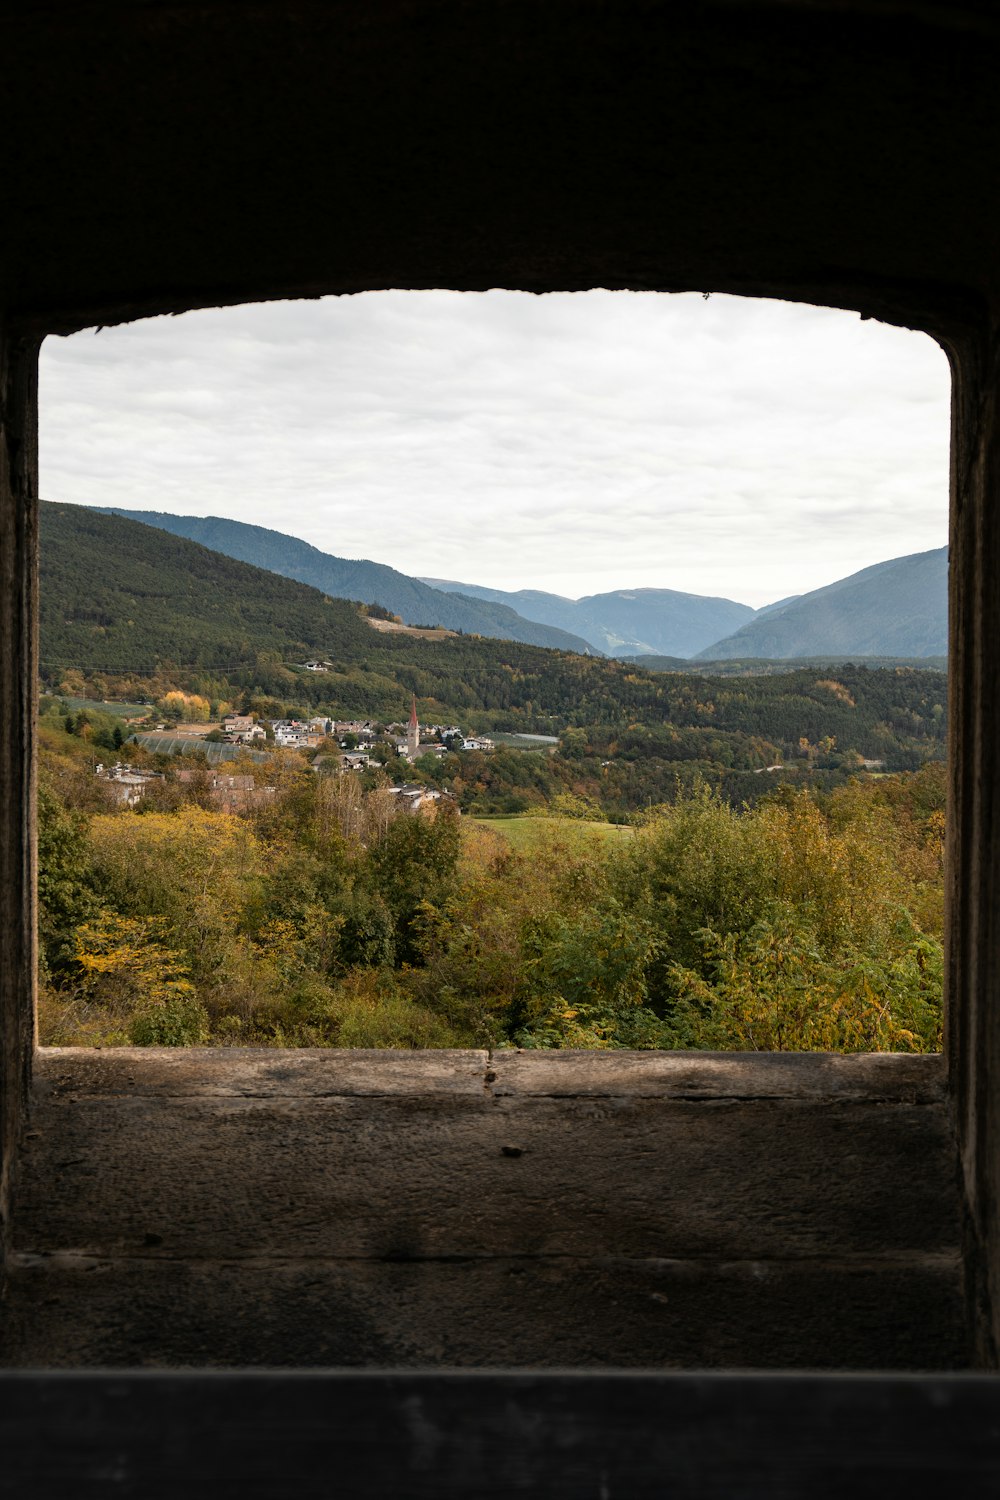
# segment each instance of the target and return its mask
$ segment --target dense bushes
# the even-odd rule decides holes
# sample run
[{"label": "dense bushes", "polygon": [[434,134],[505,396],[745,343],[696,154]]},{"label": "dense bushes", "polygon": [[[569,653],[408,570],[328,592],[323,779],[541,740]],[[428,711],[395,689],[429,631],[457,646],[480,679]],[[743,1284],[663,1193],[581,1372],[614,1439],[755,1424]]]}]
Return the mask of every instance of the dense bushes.
[{"label": "dense bushes", "polygon": [[48,1043],[393,1046],[483,1045],[777,1049],[934,1049],[940,1045],[944,771],[936,763],[915,774],[852,782],[826,795],[787,788],[751,809],[737,810],[702,784],[651,812],[613,848],[582,836],[575,822],[551,818],[552,835],[530,853],[517,853],[502,835],[445,811],[433,820],[396,811],[383,788],[362,793],[355,778],[319,777],[300,766],[283,771],[272,796],[240,815],[185,802],[179,792],[144,811],[93,810],[87,780],[49,753],[40,801],[41,1035]]}]

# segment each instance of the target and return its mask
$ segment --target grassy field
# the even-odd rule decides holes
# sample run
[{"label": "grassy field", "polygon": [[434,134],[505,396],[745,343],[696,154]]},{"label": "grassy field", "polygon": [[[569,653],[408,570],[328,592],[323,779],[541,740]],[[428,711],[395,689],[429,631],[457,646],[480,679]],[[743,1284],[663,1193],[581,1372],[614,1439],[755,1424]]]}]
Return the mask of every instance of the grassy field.
[{"label": "grassy field", "polygon": [[561,842],[572,846],[597,840],[605,843],[629,840],[635,831],[629,826],[570,818],[526,815],[469,817],[466,821],[474,825],[493,830],[503,835],[518,851],[529,851],[546,843]]},{"label": "grassy field", "polygon": [[527,751],[553,753],[559,745],[558,737],[528,734],[511,733],[494,731],[486,731],[496,746]]}]

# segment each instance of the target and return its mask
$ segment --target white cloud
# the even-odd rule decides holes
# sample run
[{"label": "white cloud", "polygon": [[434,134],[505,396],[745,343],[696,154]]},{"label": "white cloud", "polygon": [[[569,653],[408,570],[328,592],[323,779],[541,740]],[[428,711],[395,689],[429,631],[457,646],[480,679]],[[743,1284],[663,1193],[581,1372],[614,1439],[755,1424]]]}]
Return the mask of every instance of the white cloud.
[{"label": "white cloud", "polygon": [[930,339],[835,310],[727,297],[594,292],[541,297],[498,291],[488,293],[400,292],[212,310],[47,341],[42,351],[42,495],[49,499],[232,517],[299,535],[326,551],[387,562],[404,571],[508,588],[535,587],[575,596],[616,587],[665,586],[761,603],[827,583],[878,560],[941,545],[946,541],[949,377],[944,355]]}]

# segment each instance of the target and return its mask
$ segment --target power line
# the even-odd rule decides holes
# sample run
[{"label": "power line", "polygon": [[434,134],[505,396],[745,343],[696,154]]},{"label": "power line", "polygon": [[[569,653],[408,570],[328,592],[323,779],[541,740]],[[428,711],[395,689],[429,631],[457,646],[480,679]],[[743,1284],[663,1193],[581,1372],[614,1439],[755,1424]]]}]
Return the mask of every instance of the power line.
[{"label": "power line", "polygon": [[[90,673],[116,674],[131,673],[147,675],[162,671],[187,671],[207,673],[222,673],[256,669],[259,664],[245,662],[230,664],[178,663],[171,660],[148,664],[82,665],[79,660],[58,660],[47,659],[38,661],[40,667],[78,670],[85,674]],[[281,661],[275,665],[291,668],[298,667],[300,663]]]}]

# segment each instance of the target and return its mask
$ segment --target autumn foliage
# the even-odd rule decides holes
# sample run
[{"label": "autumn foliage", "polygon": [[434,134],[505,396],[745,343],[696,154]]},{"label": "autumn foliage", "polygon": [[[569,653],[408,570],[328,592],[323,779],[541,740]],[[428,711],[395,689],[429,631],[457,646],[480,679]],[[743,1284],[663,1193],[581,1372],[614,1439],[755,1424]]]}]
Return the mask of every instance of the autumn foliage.
[{"label": "autumn foliage", "polygon": [[940,1047],[944,774],[936,763],[912,774],[853,780],[829,793],[786,789],[740,810],[698,783],[644,814],[633,833],[612,845],[572,835],[581,825],[553,816],[550,837],[521,853],[500,833],[446,809],[435,820],[398,811],[385,786],[364,790],[352,776],[318,775],[295,756],[274,763],[273,794],[238,813],[197,805],[197,782],[167,784],[138,809],[113,809],[93,799],[92,779],[46,752],[40,808],[41,1041],[79,1044],[432,1047],[473,1046],[928,1051]]}]

